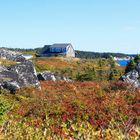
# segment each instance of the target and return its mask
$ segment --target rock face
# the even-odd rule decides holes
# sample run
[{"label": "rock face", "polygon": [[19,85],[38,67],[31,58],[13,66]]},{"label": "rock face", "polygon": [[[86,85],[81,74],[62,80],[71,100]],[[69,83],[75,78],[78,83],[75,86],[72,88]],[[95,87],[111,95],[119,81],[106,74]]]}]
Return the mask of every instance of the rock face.
[{"label": "rock face", "polygon": [[124,75],[119,79],[123,81],[124,81],[130,84],[135,88],[140,88],[140,64],[136,67],[137,68]]},{"label": "rock face", "polygon": [[25,62],[26,60],[22,55],[21,53],[16,52],[4,49],[0,49],[0,57],[1,59],[5,59],[17,62]]},{"label": "rock face", "polygon": [[13,65],[7,67],[3,66],[0,65],[0,88],[10,89],[8,90],[12,91],[16,91],[14,90],[24,87],[31,86],[38,87],[40,86],[40,82],[38,80],[36,71],[34,67],[34,66],[31,61],[27,60],[18,53],[12,52],[13,51],[3,50],[1,48],[0,53],[0,58],[2,59],[6,59],[18,62],[20,62],[20,63]]},{"label": "rock face", "polygon": [[45,80],[46,81],[50,80],[55,81],[59,80],[70,81],[70,80],[63,76],[61,76],[52,72],[48,71],[43,71],[45,72],[39,73],[37,75],[38,79],[44,81]]},{"label": "rock face", "polygon": [[45,71],[41,73],[39,73],[37,74],[38,80],[44,81],[45,80],[49,80],[56,81],[56,79],[53,73],[49,71]]},{"label": "rock face", "polygon": [[36,72],[32,63],[33,62],[28,61],[18,64],[7,67],[4,67],[0,68],[0,83],[1,87],[11,90],[15,90],[20,88],[23,87],[30,86],[39,87],[40,84],[37,77]]}]

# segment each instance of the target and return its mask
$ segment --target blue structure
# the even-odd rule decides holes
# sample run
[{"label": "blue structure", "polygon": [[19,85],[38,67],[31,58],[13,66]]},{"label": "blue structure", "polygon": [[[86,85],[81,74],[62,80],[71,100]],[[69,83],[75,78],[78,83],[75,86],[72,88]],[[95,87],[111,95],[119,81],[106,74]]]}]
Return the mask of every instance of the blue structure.
[{"label": "blue structure", "polygon": [[44,46],[39,55],[39,56],[44,57],[59,56],[74,57],[75,57],[75,51],[72,45],[73,44],[67,43],[69,44],[60,44],[46,45]]},{"label": "blue structure", "polygon": [[121,66],[125,66],[131,61],[129,60],[117,60],[117,63]]}]

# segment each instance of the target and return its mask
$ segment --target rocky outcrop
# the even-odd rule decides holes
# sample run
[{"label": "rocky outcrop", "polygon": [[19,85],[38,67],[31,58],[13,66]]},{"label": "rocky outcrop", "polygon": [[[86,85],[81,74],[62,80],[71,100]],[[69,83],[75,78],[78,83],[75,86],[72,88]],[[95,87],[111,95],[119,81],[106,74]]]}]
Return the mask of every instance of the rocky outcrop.
[{"label": "rocky outcrop", "polygon": [[135,69],[129,72],[121,77],[120,80],[124,81],[131,85],[135,88],[140,88],[140,63]]},{"label": "rocky outcrop", "polygon": [[45,80],[49,80],[56,81],[56,79],[54,75],[55,74],[49,71],[43,71],[45,72],[41,72],[37,74],[38,80],[44,81]]},{"label": "rocky outcrop", "polygon": [[4,49],[0,49],[0,57],[1,59],[5,59],[17,62],[25,62],[26,61],[25,57],[22,56],[22,53],[12,51]]},{"label": "rocky outcrop", "polygon": [[1,59],[5,59],[17,62],[15,65],[7,66],[7,67],[0,65],[0,88],[9,89],[11,91],[15,91],[15,90],[20,88],[29,86],[40,87],[40,82],[38,81],[37,74],[35,68],[33,64],[30,60],[26,60],[22,55],[21,53],[11,51],[3,49],[0,49],[0,57]]},{"label": "rocky outcrop", "polygon": [[70,80],[64,77],[49,71],[45,71],[37,74],[34,66],[32,62],[23,57],[21,53],[19,53],[7,50],[1,49],[0,50],[0,57],[1,59],[5,59],[17,62],[16,64],[8,66],[5,67],[5,66],[0,65],[0,89],[8,89],[13,92],[17,89],[19,89],[23,87],[31,86],[40,88],[40,80],[53,80],[51,81],[61,80],[70,81]]},{"label": "rocky outcrop", "polygon": [[28,61],[18,64],[7,67],[2,67],[1,65],[0,70],[0,85],[1,89],[2,87],[10,90],[14,90],[24,87],[30,86],[39,87],[40,85],[40,84],[37,77],[36,71],[32,63],[33,62]]},{"label": "rocky outcrop", "polygon": [[60,80],[67,81],[71,81],[65,77],[61,75],[59,75],[49,71],[43,71],[45,72],[41,72],[37,74],[38,79],[42,81],[46,81],[50,80],[55,81]]}]

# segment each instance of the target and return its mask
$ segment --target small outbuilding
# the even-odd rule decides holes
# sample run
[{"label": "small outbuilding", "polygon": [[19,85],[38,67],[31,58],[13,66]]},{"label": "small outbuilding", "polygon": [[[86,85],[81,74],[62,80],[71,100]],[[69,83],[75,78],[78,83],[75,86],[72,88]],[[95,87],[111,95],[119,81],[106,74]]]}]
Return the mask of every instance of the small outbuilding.
[{"label": "small outbuilding", "polygon": [[46,45],[44,46],[39,55],[39,56],[44,57],[60,56],[73,57],[75,57],[75,51],[72,45],[73,44],[67,43],[68,44],[63,44],[59,43],[61,44]]}]

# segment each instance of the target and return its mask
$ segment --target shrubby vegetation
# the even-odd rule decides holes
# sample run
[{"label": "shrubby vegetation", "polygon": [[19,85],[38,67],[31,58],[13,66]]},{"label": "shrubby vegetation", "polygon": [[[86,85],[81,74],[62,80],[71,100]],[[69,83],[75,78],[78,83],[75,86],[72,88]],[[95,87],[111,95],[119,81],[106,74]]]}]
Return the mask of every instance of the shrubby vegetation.
[{"label": "shrubby vegetation", "polygon": [[0,118],[2,118],[1,125],[0,137],[6,140],[21,139],[19,140],[30,139],[37,140],[42,139],[46,140],[47,139],[59,140],[60,139],[84,139],[88,140],[99,139],[137,139],[140,137],[139,102],[140,96],[139,91],[133,91],[128,85],[124,85],[124,83],[120,82],[69,82],[69,83],[61,81],[57,82],[50,82],[41,82],[42,89],[41,91],[32,88],[28,88],[22,89],[18,91],[13,95],[5,93],[1,93],[0,97],[1,103],[0,102],[1,113]]},{"label": "shrubby vegetation", "polygon": [[[56,73],[61,74],[76,81],[70,82],[59,81],[53,82],[54,81],[41,82],[41,90],[30,87],[17,90],[15,94],[9,94],[9,92],[5,90],[0,90],[0,139],[9,140],[15,139],[20,140],[30,139],[33,140],[76,140],[111,139],[115,140],[122,139],[140,139],[140,90],[134,91],[131,86],[117,80],[125,71],[124,67],[117,66],[115,61],[111,58],[85,59],[52,58],[33,58],[33,62],[38,72],[39,71],[50,70]],[[139,62],[139,55],[133,60],[131,60],[126,69],[127,72],[135,68]],[[3,64],[8,65],[14,63],[9,61],[1,61]],[[34,54],[32,50],[29,51]]]},{"label": "shrubby vegetation", "polygon": [[116,57],[120,57],[121,58],[122,57],[123,58],[127,56],[126,54],[118,53],[108,53],[110,52],[106,53],[92,52],[80,51],[76,51],[76,57],[81,58],[91,59],[104,58]]},{"label": "shrubby vegetation", "polygon": [[66,58],[36,58],[34,61],[37,71],[41,71],[48,70],[52,71],[61,75],[63,75],[73,80],[80,81],[91,81],[108,80],[114,80],[119,78],[124,72],[125,69],[126,68],[117,66],[115,61],[112,58],[108,59],[70,59],[70,60]]}]

